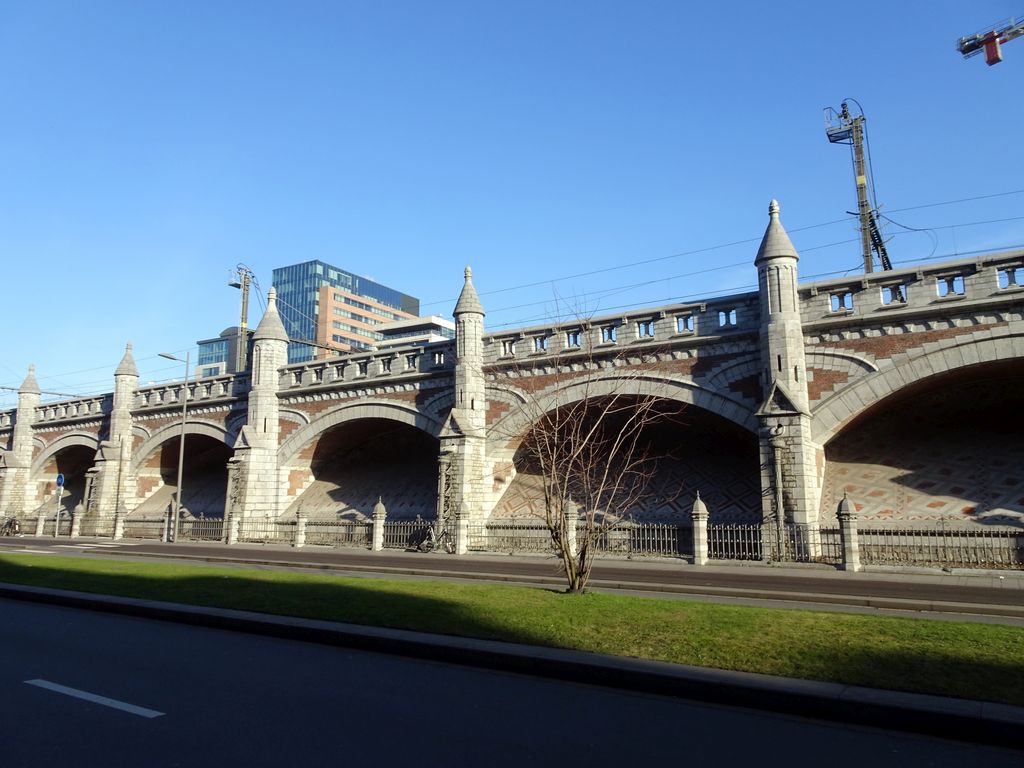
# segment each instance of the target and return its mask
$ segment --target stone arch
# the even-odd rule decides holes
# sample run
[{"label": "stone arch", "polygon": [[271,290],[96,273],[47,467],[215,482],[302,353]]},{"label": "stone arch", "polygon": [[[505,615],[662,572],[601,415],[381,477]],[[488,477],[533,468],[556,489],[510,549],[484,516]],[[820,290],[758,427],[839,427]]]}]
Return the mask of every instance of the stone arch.
[{"label": "stone arch", "polygon": [[1024,443],[1019,439],[1024,430],[1024,412],[1020,408],[1019,393],[1024,386],[1024,357],[959,366],[918,379],[864,408],[840,428],[824,447],[821,519],[834,522],[835,508],[845,493],[855,505],[862,525],[909,527],[1003,525],[1024,528]]},{"label": "stone arch", "polygon": [[281,445],[278,453],[280,465],[285,467],[311,442],[325,432],[344,423],[364,419],[382,419],[396,422],[414,427],[436,438],[441,434],[442,422],[414,408],[399,402],[382,399],[374,399],[351,403],[344,403],[292,432]]},{"label": "stone arch", "polygon": [[384,500],[391,518],[434,517],[437,501],[439,437],[443,423],[405,404],[379,399],[369,403],[344,404],[300,428],[286,439],[280,450],[283,489],[286,503],[285,515],[304,514],[311,520],[366,520],[378,498]]},{"label": "stone arch", "polygon": [[488,387],[491,391],[504,394],[507,399],[520,403],[535,402],[535,407],[527,410],[513,408],[488,428],[489,436],[495,443],[526,431],[537,415],[582,400],[627,393],[623,388],[623,381],[630,384],[628,394],[639,396],[654,396],[686,406],[692,406],[719,416],[754,434],[758,431],[758,421],[753,411],[720,393],[680,380],[650,375],[626,376],[613,372],[569,382],[534,394],[527,394],[520,388],[512,386],[501,387],[493,384]]},{"label": "stone arch", "polygon": [[649,375],[637,377],[613,370],[530,394],[517,387],[488,387],[493,396],[502,396],[506,403],[533,403],[526,409],[512,407],[489,427],[489,456],[503,456],[512,467],[503,470],[507,483],[491,514],[494,519],[539,517],[540,481],[537,466],[521,450],[525,436],[542,415],[562,407],[615,394],[640,397],[651,396],[680,405],[693,407],[678,414],[669,412],[643,428],[659,459],[653,492],[639,507],[628,511],[638,519],[685,523],[696,492],[700,491],[716,521],[752,522],[760,518],[757,419],[751,410],[723,395],[685,381]]},{"label": "stone arch", "polygon": [[50,443],[42,446],[40,451],[33,459],[30,470],[30,477],[34,495],[33,504],[45,503],[52,498],[56,488],[56,477],[58,473],[64,474],[65,480],[63,491],[62,506],[66,509],[71,509],[84,499],[88,472],[95,464],[95,456],[100,441],[95,433],[73,432],[62,434]]},{"label": "stone arch", "polygon": [[[186,422],[181,506],[191,515],[210,518],[220,518],[224,513],[226,503],[227,467],[233,452],[232,432],[219,425],[198,419],[191,419]],[[146,436],[136,430],[136,435],[144,438],[133,454],[130,471],[137,503],[131,513],[137,517],[160,516],[168,509],[177,490],[179,452],[181,433],[181,422],[173,422],[159,427]]]},{"label": "stone arch", "polygon": [[836,392],[816,406],[812,413],[812,438],[820,445],[826,445],[849,423],[868,408],[912,385],[941,374],[1001,360],[1024,359],[1024,323],[1012,323],[1010,333],[1000,335],[992,334],[980,340],[958,337],[938,342],[933,349],[922,354],[905,354],[894,357],[889,366],[861,378]]},{"label": "stone arch", "polygon": [[68,448],[78,446],[89,448],[95,451],[99,449],[99,437],[94,433],[72,432],[63,434],[55,440],[42,446],[42,450],[33,458],[30,473],[31,478],[36,478],[38,473],[52,457]]},{"label": "stone arch", "polygon": [[[131,467],[131,472],[137,472],[154,451],[159,449],[168,441],[180,437],[181,433],[181,421],[174,423],[168,424],[148,434],[138,449],[133,451]],[[190,419],[186,421],[185,435],[199,435],[209,437],[223,443],[229,447],[233,446],[232,434],[224,427],[202,420]]]}]

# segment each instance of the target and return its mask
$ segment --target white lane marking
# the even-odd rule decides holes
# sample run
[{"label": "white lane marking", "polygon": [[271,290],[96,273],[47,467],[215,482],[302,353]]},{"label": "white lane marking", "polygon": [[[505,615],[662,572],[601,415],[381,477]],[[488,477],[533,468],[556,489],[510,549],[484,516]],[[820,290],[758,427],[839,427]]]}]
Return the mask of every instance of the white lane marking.
[{"label": "white lane marking", "polygon": [[165,715],[164,713],[102,696],[40,679],[23,681],[27,684],[87,701],[99,704],[150,719]]}]

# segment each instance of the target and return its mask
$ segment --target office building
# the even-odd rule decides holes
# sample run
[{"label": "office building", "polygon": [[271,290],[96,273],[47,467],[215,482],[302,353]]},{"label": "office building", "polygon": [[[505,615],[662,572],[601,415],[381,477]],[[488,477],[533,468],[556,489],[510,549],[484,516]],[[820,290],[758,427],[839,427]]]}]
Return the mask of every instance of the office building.
[{"label": "office building", "polygon": [[419,299],[320,261],[315,260],[274,269],[272,282],[277,291],[277,305],[281,319],[290,338],[288,357],[289,363],[307,361],[330,354],[330,350],[341,352],[372,349],[384,338],[379,327],[384,324],[416,318],[419,312]]}]

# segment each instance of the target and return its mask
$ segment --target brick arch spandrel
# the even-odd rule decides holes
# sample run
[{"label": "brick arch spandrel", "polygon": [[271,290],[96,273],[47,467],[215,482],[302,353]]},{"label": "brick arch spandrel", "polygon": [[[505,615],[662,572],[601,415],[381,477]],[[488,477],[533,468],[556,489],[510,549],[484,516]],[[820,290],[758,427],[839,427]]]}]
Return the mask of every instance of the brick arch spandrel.
[{"label": "brick arch spandrel", "polygon": [[1011,323],[1008,333],[989,335],[980,339],[966,339],[962,337],[947,340],[931,351],[894,357],[891,365],[880,369],[876,373],[860,378],[827,398],[812,410],[812,438],[818,444],[825,445],[843,430],[845,426],[870,407],[889,396],[931,377],[945,373],[988,363],[1014,359],[1024,360],[1024,323]]},{"label": "brick arch spandrel", "polygon": [[[758,419],[750,408],[723,395],[687,382],[650,376],[617,376],[613,373],[582,380],[578,379],[528,394],[516,387],[491,385],[494,390],[504,392],[509,403],[519,402],[523,406],[510,405],[509,410],[488,427],[488,438],[491,443],[511,446],[521,438],[540,414],[583,400],[615,395],[653,396],[688,407],[695,407],[724,418],[753,433],[758,431]],[[623,390],[623,381],[634,386]]]},{"label": "brick arch spandrel", "polygon": [[320,416],[292,433],[281,445],[278,454],[281,467],[286,467],[297,458],[326,431],[347,422],[362,419],[384,419],[412,426],[434,437],[439,437],[442,427],[442,423],[416,409],[395,401],[379,399],[349,404],[342,404]]},{"label": "brick arch spandrel", "polygon": [[59,437],[44,445],[40,445],[38,451],[34,450],[30,473],[30,478],[35,478],[38,473],[52,458],[65,449],[77,446],[89,448],[94,451],[99,449],[99,437],[94,433],[63,433]]},{"label": "brick arch spandrel", "polygon": [[[142,466],[150,466],[149,461],[154,454],[159,455],[159,451],[163,444],[181,435],[181,421],[176,424],[170,423],[156,430],[137,447],[133,452],[130,472],[137,472]],[[232,448],[234,444],[231,434],[222,426],[199,420],[191,420],[186,423],[186,437],[193,435],[200,435],[210,437]]]}]

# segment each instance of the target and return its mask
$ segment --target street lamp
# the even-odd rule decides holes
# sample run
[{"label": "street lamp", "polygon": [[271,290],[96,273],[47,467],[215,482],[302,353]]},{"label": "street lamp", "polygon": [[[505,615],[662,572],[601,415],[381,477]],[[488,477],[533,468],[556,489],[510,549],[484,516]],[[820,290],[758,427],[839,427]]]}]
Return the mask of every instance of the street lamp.
[{"label": "street lamp", "polygon": [[182,392],[182,412],[181,431],[177,472],[177,483],[172,512],[172,541],[176,543],[177,541],[179,514],[181,504],[183,461],[187,418],[188,382],[190,370],[189,357],[190,353],[186,353],[186,358],[183,360],[169,353],[159,353],[158,356],[169,360],[185,363],[185,374]]}]

